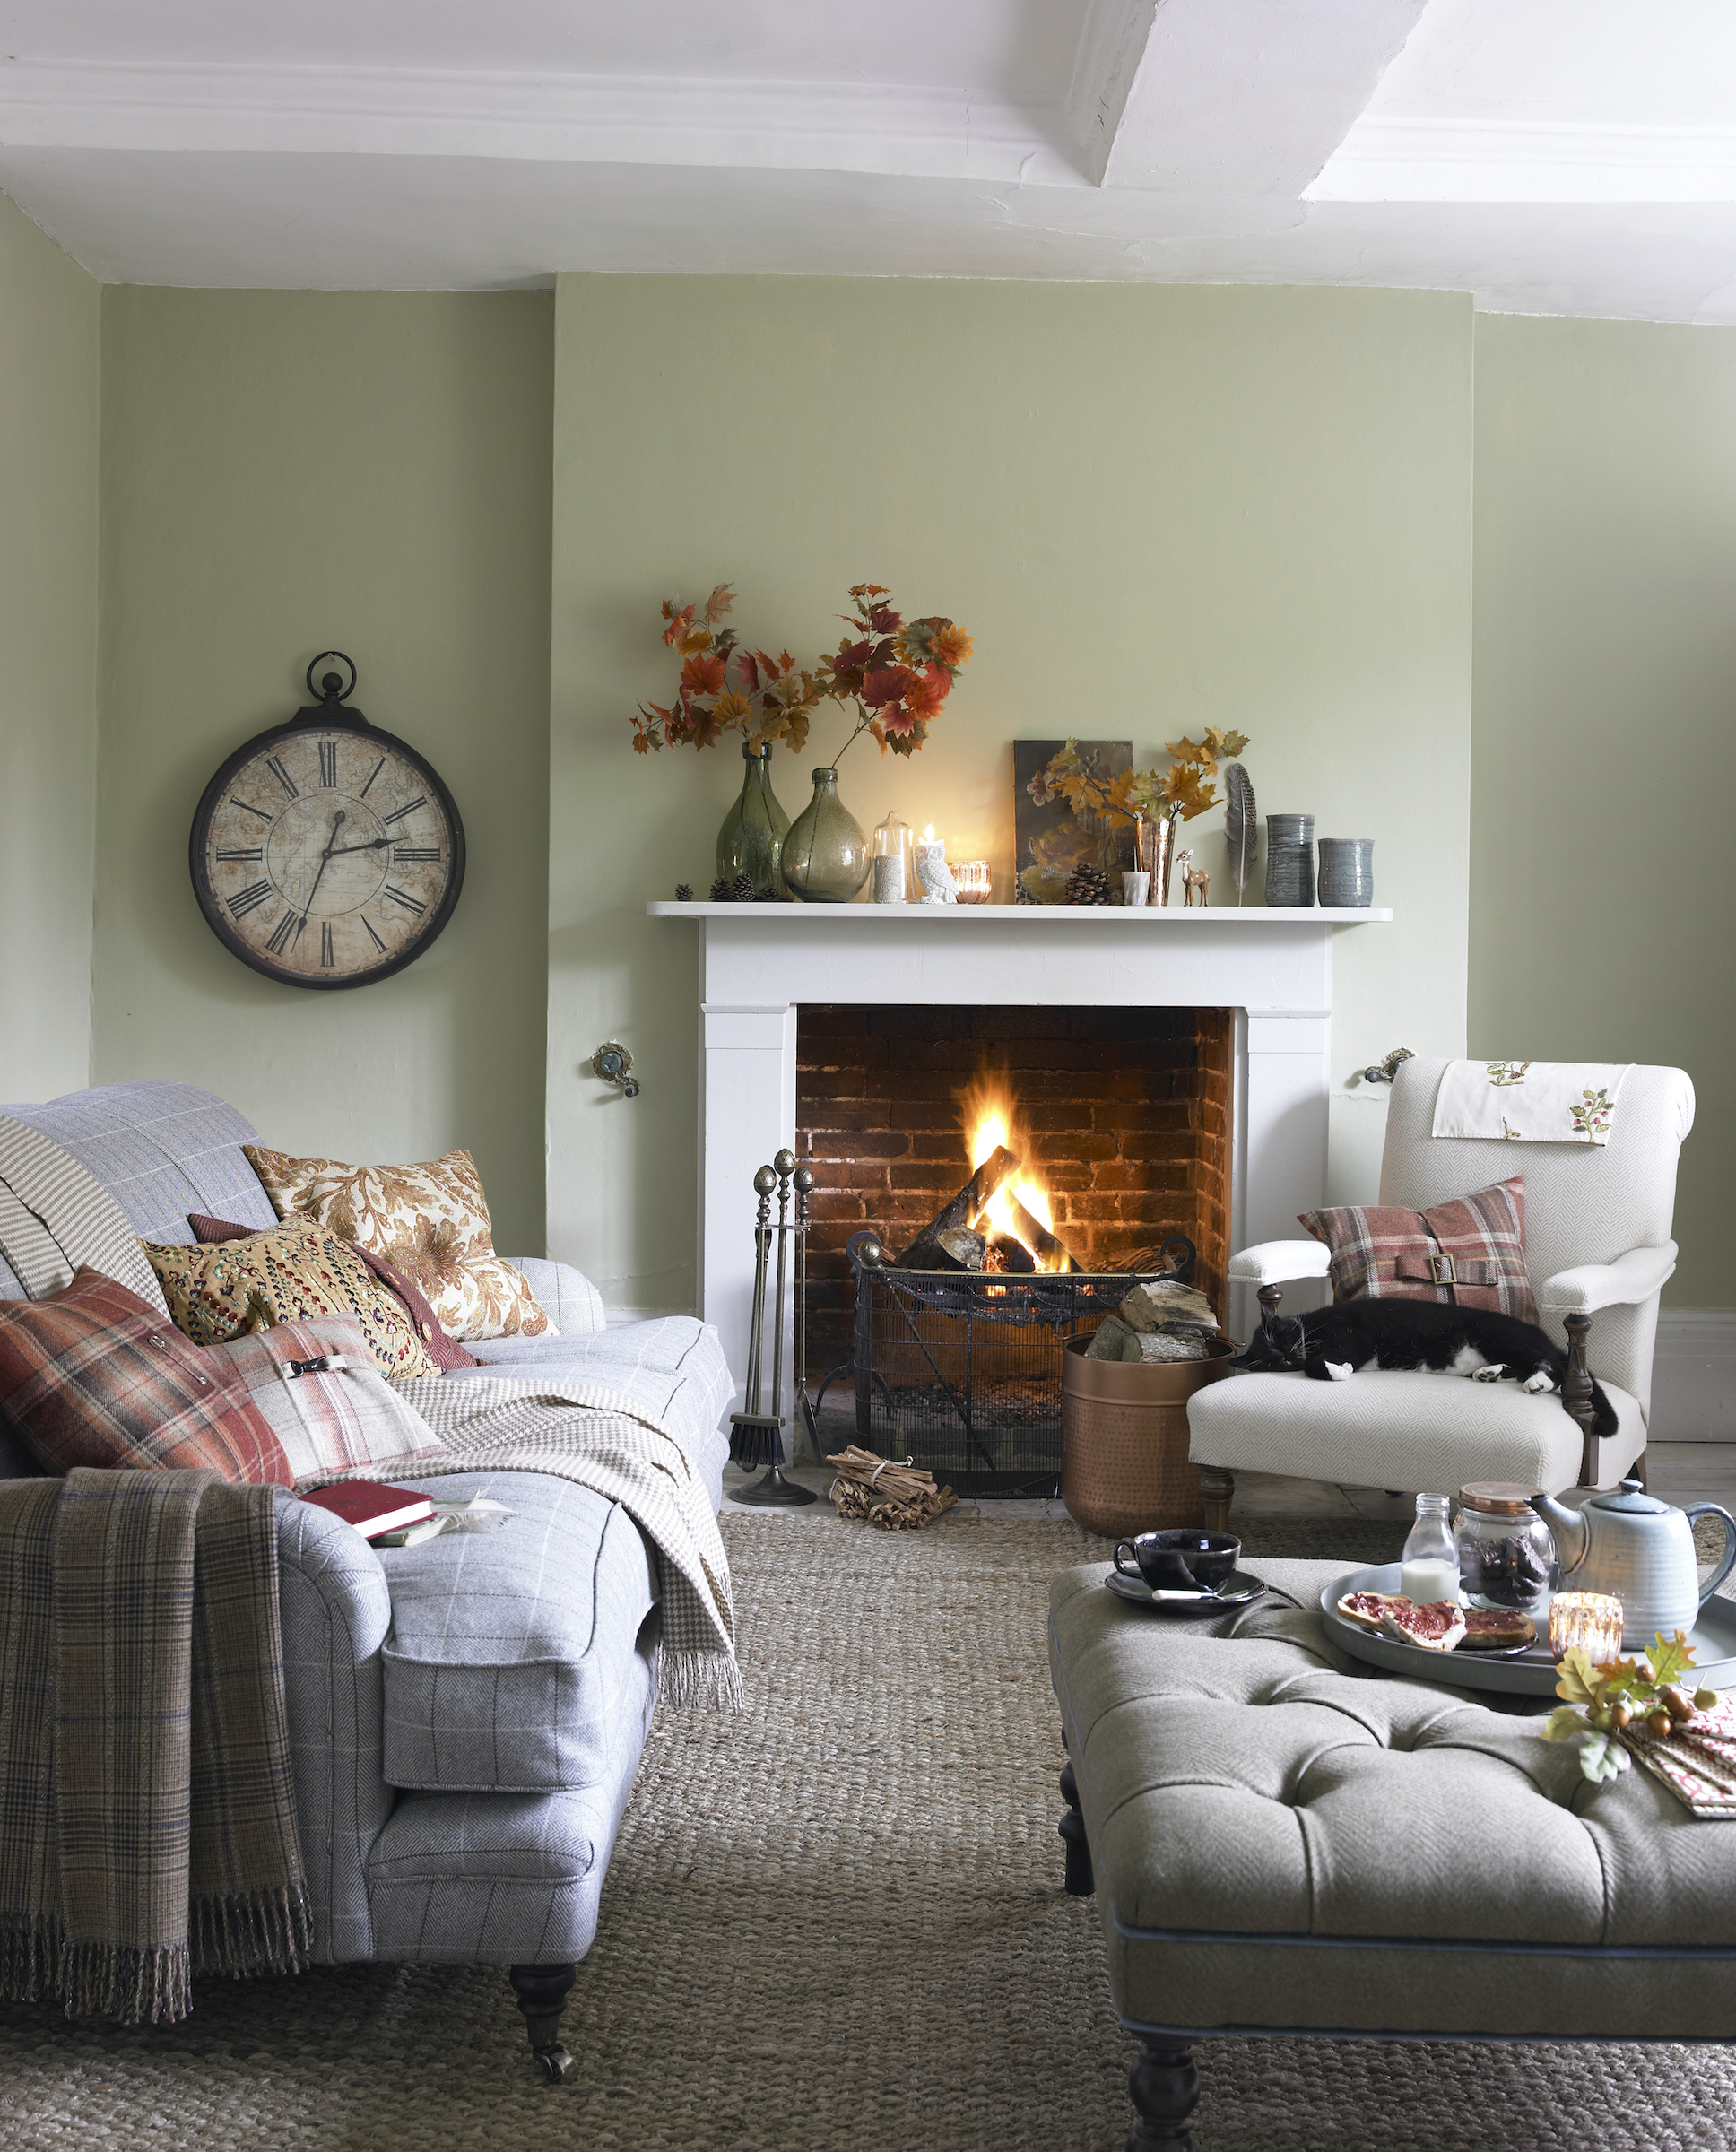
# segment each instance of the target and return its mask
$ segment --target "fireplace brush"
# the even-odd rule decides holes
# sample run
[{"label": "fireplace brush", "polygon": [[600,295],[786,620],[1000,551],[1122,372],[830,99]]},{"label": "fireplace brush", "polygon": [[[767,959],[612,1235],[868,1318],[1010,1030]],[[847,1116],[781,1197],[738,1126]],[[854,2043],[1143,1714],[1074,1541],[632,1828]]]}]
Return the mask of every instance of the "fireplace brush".
[{"label": "fireplace brush", "polygon": [[[798,1168],[794,1154],[786,1148],[756,1173],[755,1266],[744,1411],[732,1413],[731,1461],[749,1470],[768,1464],[764,1477],[730,1497],[751,1506],[802,1506],[817,1500],[814,1491],[785,1480],[782,1468],[791,1459],[784,1440],[783,1390],[786,1288],[790,1271],[789,1237],[795,1236],[794,1387],[792,1419],[807,1427],[817,1458],[819,1445],[805,1393],[806,1241],[809,1196],[814,1181],[810,1168]],[[772,1358],[769,1410],[763,1410],[762,1362],[766,1340],[765,1296],[774,1237],[777,1245],[772,1323]],[[770,1199],[775,1189],[777,1195],[777,1222],[770,1222]],[[790,1219],[791,1185],[795,1191],[795,1218]]]}]

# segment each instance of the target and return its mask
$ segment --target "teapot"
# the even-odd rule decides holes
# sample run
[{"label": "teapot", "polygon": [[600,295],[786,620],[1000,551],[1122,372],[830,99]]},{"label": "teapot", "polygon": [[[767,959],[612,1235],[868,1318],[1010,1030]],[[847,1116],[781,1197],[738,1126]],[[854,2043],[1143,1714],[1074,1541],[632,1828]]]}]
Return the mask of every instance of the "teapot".
[{"label": "teapot", "polygon": [[[1558,1589],[1616,1594],[1623,1603],[1623,1646],[1640,1651],[1651,1645],[1655,1633],[1691,1632],[1701,1604],[1736,1566],[1736,1519],[1714,1504],[1695,1504],[1684,1511],[1646,1494],[1640,1480],[1629,1477],[1616,1489],[1593,1496],[1577,1513],[1544,1494],[1532,1495],[1530,1505],[1551,1529],[1561,1566]],[[1691,1523],[1701,1514],[1718,1518],[1724,1531],[1722,1559],[1704,1585],[1699,1579]]]}]

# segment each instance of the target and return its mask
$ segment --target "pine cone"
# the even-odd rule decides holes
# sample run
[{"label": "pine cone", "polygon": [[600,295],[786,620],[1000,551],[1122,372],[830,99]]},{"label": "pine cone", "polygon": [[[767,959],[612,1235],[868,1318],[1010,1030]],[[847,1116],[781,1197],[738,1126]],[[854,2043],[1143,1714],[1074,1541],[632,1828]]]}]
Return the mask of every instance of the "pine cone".
[{"label": "pine cone", "polygon": [[745,869],[736,874],[729,892],[731,900],[737,902],[751,902],[755,897],[752,877]]},{"label": "pine cone", "polygon": [[754,901],[760,903],[780,903],[786,900],[782,891],[774,884],[770,884],[755,894]]},{"label": "pine cone", "polygon": [[1089,862],[1083,862],[1075,868],[1066,884],[1065,901],[1072,906],[1108,906],[1112,901],[1107,877],[1103,871]]},{"label": "pine cone", "polygon": [[729,901],[731,898],[731,885],[727,879],[720,875],[714,880],[710,887],[709,900],[715,903]]},{"label": "pine cone", "polygon": [[678,883],[675,893],[676,900],[680,902],[690,902],[693,898],[693,890],[691,885],[683,882]]}]

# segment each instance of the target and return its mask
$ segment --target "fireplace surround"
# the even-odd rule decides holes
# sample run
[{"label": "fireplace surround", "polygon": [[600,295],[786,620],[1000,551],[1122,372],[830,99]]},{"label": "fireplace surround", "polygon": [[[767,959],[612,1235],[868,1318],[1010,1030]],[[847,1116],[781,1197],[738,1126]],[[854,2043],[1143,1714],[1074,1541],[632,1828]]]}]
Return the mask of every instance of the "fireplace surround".
[{"label": "fireplace surround", "polygon": [[[1333,930],[1389,922],[1391,910],[748,905],[653,902],[651,915],[685,923],[699,934],[699,1312],[717,1327],[738,1384],[744,1369],[753,1273],[751,1183],[755,1170],[798,1137],[799,1039],[803,1009],[931,1011],[938,1029],[959,1011],[1223,1011],[1229,1067],[1228,1245],[1293,1235],[1295,1216],[1324,1200]],[[1246,1320],[1233,1295],[1226,1315],[1233,1331]]]}]

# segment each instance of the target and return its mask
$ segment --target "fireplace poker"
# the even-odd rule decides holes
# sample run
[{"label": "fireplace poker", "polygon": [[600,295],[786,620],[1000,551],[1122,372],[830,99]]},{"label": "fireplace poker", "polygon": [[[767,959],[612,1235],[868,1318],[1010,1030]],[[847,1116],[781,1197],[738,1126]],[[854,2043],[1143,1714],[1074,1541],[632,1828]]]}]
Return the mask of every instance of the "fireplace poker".
[{"label": "fireplace poker", "polygon": [[[786,1150],[778,1152],[775,1167],[761,1166],[753,1183],[759,1200],[755,1229],[755,1285],[750,1334],[746,1410],[730,1415],[735,1431],[731,1443],[732,1460],[751,1469],[764,1461],[769,1463],[764,1477],[747,1488],[731,1491],[730,1499],[749,1506],[802,1507],[818,1499],[813,1490],[785,1480],[781,1467],[786,1458],[781,1403],[784,1337],[784,1292],[786,1280],[789,1182],[796,1166],[794,1154]],[[773,1327],[772,1411],[762,1413],[762,1360],[765,1338],[764,1297],[773,1230],[777,1237],[777,1302]],[[770,1196],[775,1187],[779,1193],[779,1219],[775,1229],[770,1223]]]}]

